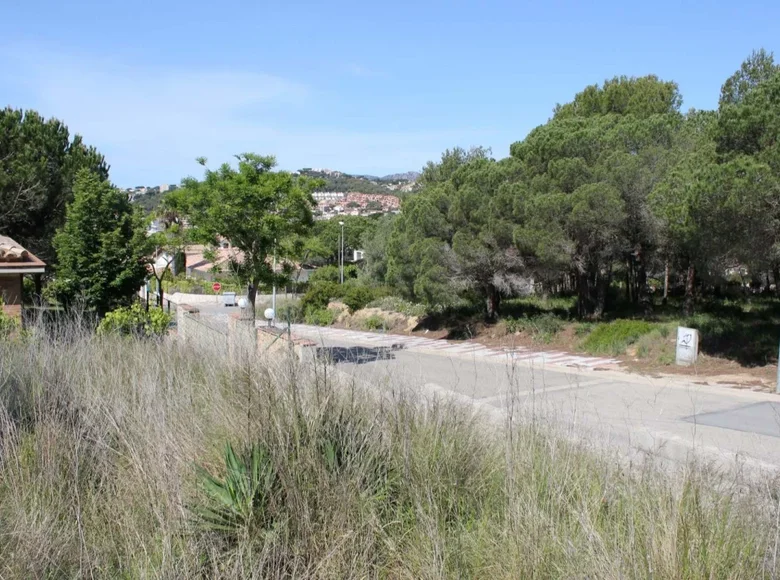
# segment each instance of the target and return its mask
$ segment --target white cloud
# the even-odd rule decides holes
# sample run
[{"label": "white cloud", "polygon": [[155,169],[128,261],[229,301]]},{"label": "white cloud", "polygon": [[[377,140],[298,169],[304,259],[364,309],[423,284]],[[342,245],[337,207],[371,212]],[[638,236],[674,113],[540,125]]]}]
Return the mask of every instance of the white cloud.
[{"label": "white cloud", "polygon": [[358,173],[381,173],[420,168],[428,159],[436,159],[447,146],[482,144],[495,132],[473,129],[394,131],[371,130],[349,131],[339,129],[339,119],[329,118],[317,125],[292,126],[280,120],[306,111],[317,99],[316,90],[300,82],[262,73],[238,70],[195,70],[132,66],[109,60],[60,53],[29,46],[16,47],[11,50],[0,48],[0,92],[23,96],[23,102],[7,103],[17,107],[30,108],[61,119],[107,156],[113,181],[122,186],[170,182],[201,171],[194,161],[196,156],[207,156],[212,166],[231,159],[234,154],[249,151],[276,155],[282,168],[295,169],[305,166],[328,167]]}]

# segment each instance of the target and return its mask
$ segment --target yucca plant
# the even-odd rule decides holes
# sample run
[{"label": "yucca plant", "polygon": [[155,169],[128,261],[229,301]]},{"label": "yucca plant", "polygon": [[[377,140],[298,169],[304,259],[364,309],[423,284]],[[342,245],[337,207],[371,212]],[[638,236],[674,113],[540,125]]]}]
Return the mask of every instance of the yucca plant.
[{"label": "yucca plant", "polygon": [[251,444],[241,455],[237,455],[230,443],[227,443],[224,452],[225,474],[223,479],[214,476],[201,466],[197,467],[201,487],[209,501],[209,505],[196,505],[192,510],[206,529],[236,535],[268,529],[272,524],[272,518],[269,510],[278,482],[277,473],[268,450],[263,445]]}]

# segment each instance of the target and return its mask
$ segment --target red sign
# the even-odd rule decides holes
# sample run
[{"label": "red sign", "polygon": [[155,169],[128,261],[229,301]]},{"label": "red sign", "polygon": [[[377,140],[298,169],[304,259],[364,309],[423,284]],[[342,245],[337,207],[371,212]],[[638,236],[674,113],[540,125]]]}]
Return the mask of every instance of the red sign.
[{"label": "red sign", "polygon": [[218,282],[214,282],[212,286],[213,291],[215,292],[219,292],[221,289],[221,284]]}]

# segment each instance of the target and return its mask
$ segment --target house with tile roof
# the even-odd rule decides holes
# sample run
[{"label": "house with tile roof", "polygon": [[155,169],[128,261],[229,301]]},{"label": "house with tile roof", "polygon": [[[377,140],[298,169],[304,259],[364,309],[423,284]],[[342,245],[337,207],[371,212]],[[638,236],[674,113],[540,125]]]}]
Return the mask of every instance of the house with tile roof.
[{"label": "house with tile roof", "polygon": [[47,265],[26,249],[9,237],[0,235],[0,296],[4,313],[17,318],[21,318],[23,299],[23,276],[28,275],[43,274]]}]

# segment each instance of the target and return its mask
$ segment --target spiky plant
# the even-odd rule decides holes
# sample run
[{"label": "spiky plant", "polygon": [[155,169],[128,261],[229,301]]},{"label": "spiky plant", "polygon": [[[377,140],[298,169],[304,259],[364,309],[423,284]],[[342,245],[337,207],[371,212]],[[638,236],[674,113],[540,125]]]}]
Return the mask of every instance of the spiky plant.
[{"label": "spiky plant", "polygon": [[203,526],[210,530],[236,535],[244,533],[251,534],[257,531],[269,529],[272,524],[272,517],[269,511],[278,482],[277,473],[268,450],[263,446],[256,444],[249,445],[241,455],[236,454],[231,444],[227,442],[224,453],[225,476],[221,479],[213,475],[201,466],[197,467],[201,487],[208,499],[208,505],[198,505],[193,507],[193,511]]}]

